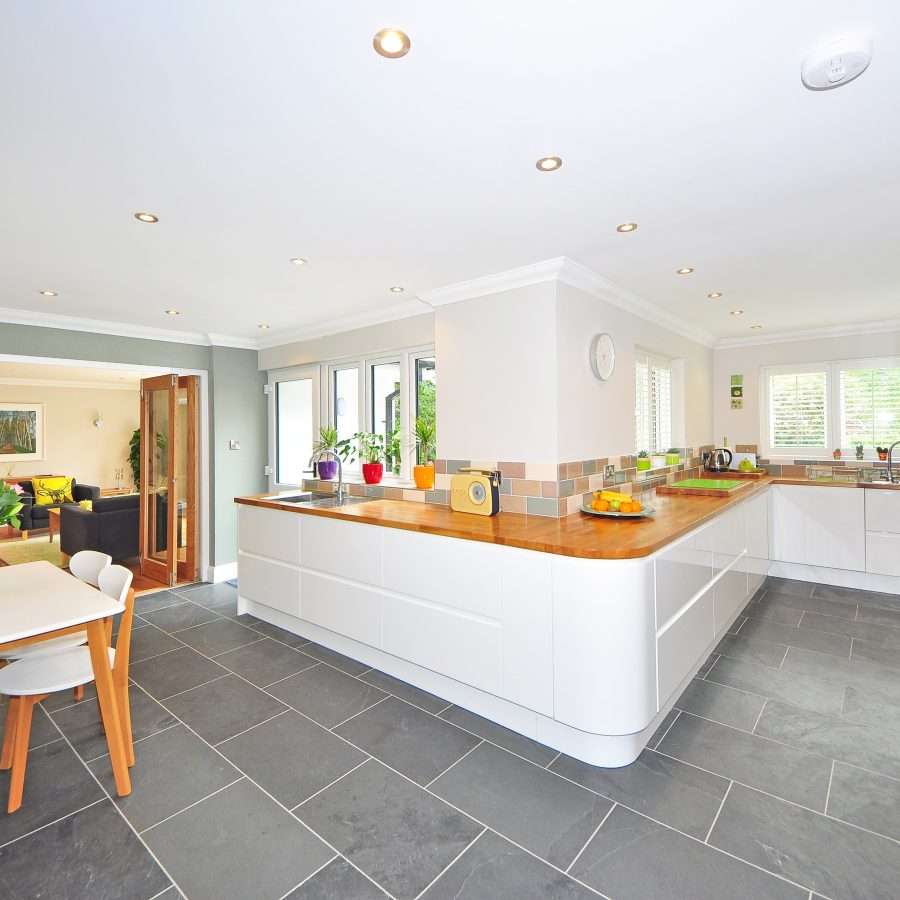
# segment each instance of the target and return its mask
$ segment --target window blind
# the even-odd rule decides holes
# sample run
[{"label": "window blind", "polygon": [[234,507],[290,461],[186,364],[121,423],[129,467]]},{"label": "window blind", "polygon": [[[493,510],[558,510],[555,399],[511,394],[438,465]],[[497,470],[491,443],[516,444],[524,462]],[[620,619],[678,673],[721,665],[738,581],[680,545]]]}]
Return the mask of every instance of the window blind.
[{"label": "window blind", "polygon": [[860,443],[867,447],[887,446],[900,439],[900,367],[888,368],[850,369],[840,371],[841,420],[841,447],[848,448]]},{"label": "window blind", "polygon": [[669,361],[646,354],[638,354],[635,366],[636,407],[635,411],[636,449],[653,452],[664,452],[671,445],[671,425],[672,421],[671,398],[671,366]]},{"label": "window blind", "polygon": [[769,390],[769,418],[771,433],[770,440],[772,449],[825,449],[827,445],[827,372],[809,372],[774,374],[770,375]]}]

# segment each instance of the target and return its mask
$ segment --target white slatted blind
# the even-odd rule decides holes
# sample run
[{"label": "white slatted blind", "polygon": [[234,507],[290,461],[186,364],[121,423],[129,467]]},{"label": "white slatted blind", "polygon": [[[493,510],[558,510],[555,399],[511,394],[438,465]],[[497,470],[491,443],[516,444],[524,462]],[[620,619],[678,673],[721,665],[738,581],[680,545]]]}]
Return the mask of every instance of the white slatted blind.
[{"label": "white slatted blind", "polygon": [[900,439],[900,367],[889,368],[845,369],[840,370],[841,423],[841,446],[847,449],[861,442],[866,447],[887,446]]},{"label": "white slatted blind", "polygon": [[671,405],[671,366],[670,361],[644,353],[637,353],[635,369],[636,405],[635,410],[636,450],[647,450],[651,452],[664,452],[671,444],[672,410]]},{"label": "white slatted blind", "polygon": [[769,384],[769,404],[770,444],[773,449],[798,449],[821,450],[827,448],[827,371],[821,371],[771,374]]}]

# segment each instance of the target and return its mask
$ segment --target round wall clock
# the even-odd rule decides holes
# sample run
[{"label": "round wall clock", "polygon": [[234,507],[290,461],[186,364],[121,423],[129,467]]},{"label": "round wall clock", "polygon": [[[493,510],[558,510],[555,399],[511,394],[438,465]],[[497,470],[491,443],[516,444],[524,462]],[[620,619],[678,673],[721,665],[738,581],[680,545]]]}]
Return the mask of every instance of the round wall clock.
[{"label": "round wall clock", "polygon": [[599,333],[593,337],[590,347],[590,364],[594,375],[599,379],[605,381],[611,377],[615,367],[615,349],[613,339],[609,333]]}]

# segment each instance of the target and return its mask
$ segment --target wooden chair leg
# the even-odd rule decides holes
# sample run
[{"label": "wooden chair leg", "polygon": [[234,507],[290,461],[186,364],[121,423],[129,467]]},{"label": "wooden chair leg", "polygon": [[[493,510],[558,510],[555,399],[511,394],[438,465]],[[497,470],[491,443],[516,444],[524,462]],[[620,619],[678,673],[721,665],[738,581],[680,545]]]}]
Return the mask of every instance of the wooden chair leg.
[{"label": "wooden chair leg", "polygon": [[80,685],[75,687],[73,691],[73,696],[75,701],[78,702],[84,699],[84,685]]},{"label": "wooden chair leg", "polygon": [[21,807],[23,795],[25,775],[34,701],[32,697],[21,697],[17,706],[16,725],[16,731],[14,741],[12,767],[9,790],[8,813],[13,813]]},{"label": "wooden chair leg", "polygon": [[0,752],[0,770],[9,770],[12,764],[13,748],[15,735],[17,708],[21,698],[12,697],[9,699],[4,731],[2,749]]},{"label": "wooden chair leg", "polygon": [[129,767],[134,766],[135,762],[132,731],[128,685],[127,680],[123,687],[116,684],[117,701],[119,710],[121,727],[126,752],[127,764]]}]

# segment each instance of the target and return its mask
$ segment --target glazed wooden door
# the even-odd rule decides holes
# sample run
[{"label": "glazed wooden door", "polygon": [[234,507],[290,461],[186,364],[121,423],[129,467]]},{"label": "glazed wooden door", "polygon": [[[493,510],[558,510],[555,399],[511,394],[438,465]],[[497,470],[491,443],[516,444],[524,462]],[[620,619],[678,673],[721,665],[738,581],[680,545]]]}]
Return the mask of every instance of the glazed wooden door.
[{"label": "glazed wooden door", "polygon": [[198,507],[197,485],[199,464],[197,417],[198,378],[194,376],[179,376],[172,374],[143,380],[141,386],[140,509],[140,558],[142,575],[170,586],[181,580],[193,581],[197,579]]}]

